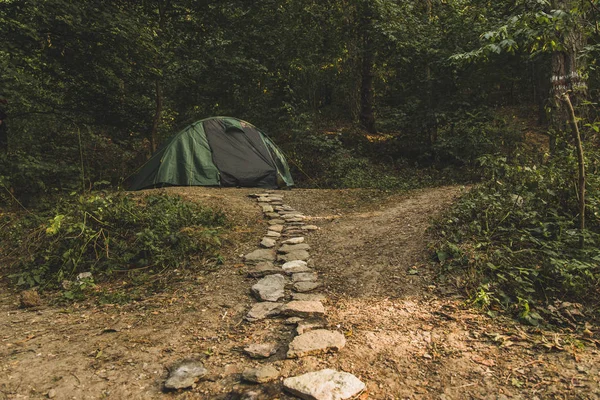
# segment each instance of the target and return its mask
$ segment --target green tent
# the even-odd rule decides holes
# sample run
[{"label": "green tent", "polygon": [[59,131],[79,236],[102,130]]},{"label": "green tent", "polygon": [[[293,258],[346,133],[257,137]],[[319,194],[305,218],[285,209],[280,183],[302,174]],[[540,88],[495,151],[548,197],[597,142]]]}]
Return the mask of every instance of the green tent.
[{"label": "green tent", "polygon": [[135,190],[167,186],[227,186],[272,188],[289,187],[294,184],[284,155],[266,135],[251,124],[235,118],[223,117],[213,117],[196,122],[188,126],[164,144],[138,172],[130,189]]}]

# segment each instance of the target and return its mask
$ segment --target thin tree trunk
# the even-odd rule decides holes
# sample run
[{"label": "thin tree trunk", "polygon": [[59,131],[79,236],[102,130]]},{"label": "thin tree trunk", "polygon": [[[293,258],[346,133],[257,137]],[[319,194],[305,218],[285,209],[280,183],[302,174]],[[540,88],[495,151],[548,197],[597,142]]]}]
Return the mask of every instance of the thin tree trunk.
[{"label": "thin tree trunk", "polygon": [[374,78],[373,65],[375,56],[372,45],[370,32],[372,28],[372,11],[368,0],[363,3],[361,18],[362,42],[361,76],[360,99],[360,112],[359,116],[360,122],[369,133],[376,133],[374,109],[373,106],[373,84]]},{"label": "thin tree trunk", "polygon": [[163,107],[163,101],[162,86],[158,78],[155,81],[155,111],[152,128],[149,138],[151,150],[151,154],[156,151],[157,147],[158,128],[159,128],[162,115]]},{"label": "thin tree trunk", "polygon": [[570,115],[569,121],[575,138],[578,163],[578,176],[579,198],[579,212],[580,248],[583,248],[585,244],[584,229],[585,231],[585,206],[586,202],[585,197],[586,182],[584,152],[580,132],[578,127],[574,109],[568,93],[564,93],[563,98]]}]

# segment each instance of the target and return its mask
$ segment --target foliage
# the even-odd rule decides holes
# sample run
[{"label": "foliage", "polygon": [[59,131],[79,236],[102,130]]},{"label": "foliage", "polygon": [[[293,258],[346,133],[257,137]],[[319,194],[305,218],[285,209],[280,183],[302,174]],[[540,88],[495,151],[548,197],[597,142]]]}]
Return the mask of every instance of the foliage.
[{"label": "foliage", "polygon": [[[488,175],[486,182],[474,188],[461,199],[446,216],[437,223],[439,239],[435,247],[437,260],[442,264],[444,271],[461,275],[466,289],[475,303],[485,307],[496,307],[523,312],[525,305],[539,305],[554,298],[571,299],[586,302],[596,302],[600,293],[600,203],[599,180],[596,174],[589,176],[588,229],[586,233],[586,247],[579,250],[577,228],[577,198],[574,192],[576,161],[573,155],[564,153],[543,164],[530,163],[525,166],[508,163],[504,157],[484,156],[480,160]],[[597,163],[599,154],[595,153],[587,161]]]},{"label": "foliage", "polygon": [[221,212],[205,209],[174,196],[156,195],[140,198],[118,193],[91,192],[62,201],[50,212],[17,216],[6,214],[2,216],[1,242],[3,251],[1,255],[5,261],[12,260],[13,277],[19,286],[57,287],[64,280],[74,280],[77,275],[84,272],[91,272],[96,279],[108,278],[116,271],[144,269],[157,274],[165,269],[192,267],[203,259],[219,262],[220,235],[227,223],[225,217]]}]

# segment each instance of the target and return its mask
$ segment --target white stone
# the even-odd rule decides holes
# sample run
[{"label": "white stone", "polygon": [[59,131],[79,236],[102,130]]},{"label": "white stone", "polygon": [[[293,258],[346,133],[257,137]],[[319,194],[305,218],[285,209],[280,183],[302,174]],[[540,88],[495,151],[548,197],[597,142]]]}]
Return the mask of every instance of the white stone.
[{"label": "white stone", "polygon": [[266,301],[275,302],[284,297],[285,277],[279,273],[274,275],[269,275],[263,278],[258,282],[252,286],[252,293],[260,300]]},{"label": "white stone", "polygon": [[282,315],[290,317],[300,317],[304,318],[309,317],[321,316],[325,315],[325,309],[322,303],[318,301],[292,301],[283,306],[282,311]]},{"label": "white stone", "polygon": [[275,316],[279,315],[281,311],[282,303],[266,302],[261,302],[254,304],[248,313],[245,318],[251,322],[261,320],[266,318]]},{"label": "white stone", "polygon": [[302,375],[288,378],[283,381],[284,389],[291,394],[307,400],[343,400],[353,398],[365,390],[366,385],[353,375],[349,373],[336,371],[329,369],[325,369],[320,371],[312,372]]},{"label": "white stone", "polygon": [[261,242],[260,245],[263,247],[268,248],[274,248],[277,242],[275,239],[267,237],[264,237]]},{"label": "white stone", "polygon": [[296,237],[288,239],[282,242],[282,244],[299,244],[304,242],[305,238],[300,236],[301,237]]},{"label": "white stone", "polygon": [[249,357],[257,359],[267,358],[276,353],[278,348],[279,347],[277,343],[260,343],[258,344],[251,344],[245,347],[244,351]]},{"label": "white stone", "polygon": [[280,254],[277,258],[278,261],[288,262],[289,261],[300,260],[305,261],[309,259],[310,257],[308,251],[304,250],[299,250],[284,254]]},{"label": "white stone", "polygon": [[268,227],[269,232],[270,231],[273,231],[279,233],[281,233],[283,231],[284,227],[284,225],[272,225]]},{"label": "white stone", "polygon": [[305,333],[294,338],[289,345],[287,356],[289,358],[297,358],[317,354],[340,350],[345,346],[346,340],[343,334],[339,332],[322,329],[317,329]]},{"label": "white stone", "polygon": [[306,272],[311,272],[312,270],[307,266],[307,262],[306,261],[298,260],[293,260],[295,261],[290,261],[285,263],[282,265],[282,269],[286,274],[290,274]]},{"label": "white stone", "polygon": [[292,275],[292,281],[293,283],[302,282],[313,282],[317,281],[318,277],[317,273],[311,272],[303,272],[301,273],[296,273]]},{"label": "white stone", "polygon": [[208,372],[199,361],[188,359],[189,360],[184,360],[172,366],[168,377],[163,386],[167,389],[174,390],[187,388],[192,386],[198,379],[206,375]]},{"label": "white stone", "polygon": [[293,287],[296,292],[302,293],[309,292],[322,286],[322,282],[297,282],[299,283],[295,283]]},{"label": "white stone", "polygon": [[250,266],[248,270],[248,276],[256,278],[261,278],[267,275],[281,273],[282,269],[278,267],[273,265],[273,263],[269,261],[264,261],[266,262],[261,262],[253,266]]},{"label": "white stone", "polygon": [[275,251],[268,249],[258,249],[244,256],[245,261],[249,263],[256,263],[264,261],[274,261],[276,256]]}]

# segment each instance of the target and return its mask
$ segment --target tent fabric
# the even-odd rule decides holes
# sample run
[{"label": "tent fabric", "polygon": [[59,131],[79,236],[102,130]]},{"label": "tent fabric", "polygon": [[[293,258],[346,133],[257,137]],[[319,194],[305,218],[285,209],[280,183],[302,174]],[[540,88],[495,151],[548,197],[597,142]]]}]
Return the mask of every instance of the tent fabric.
[{"label": "tent fabric", "polygon": [[130,189],[137,190],[155,187],[170,186],[230,186],[271,188],[288,187],[294,184],[284,155],[266,135],[251,124],[234,118],[224,117],[213,117],[189,125],[163,145],[139,171]]}]

